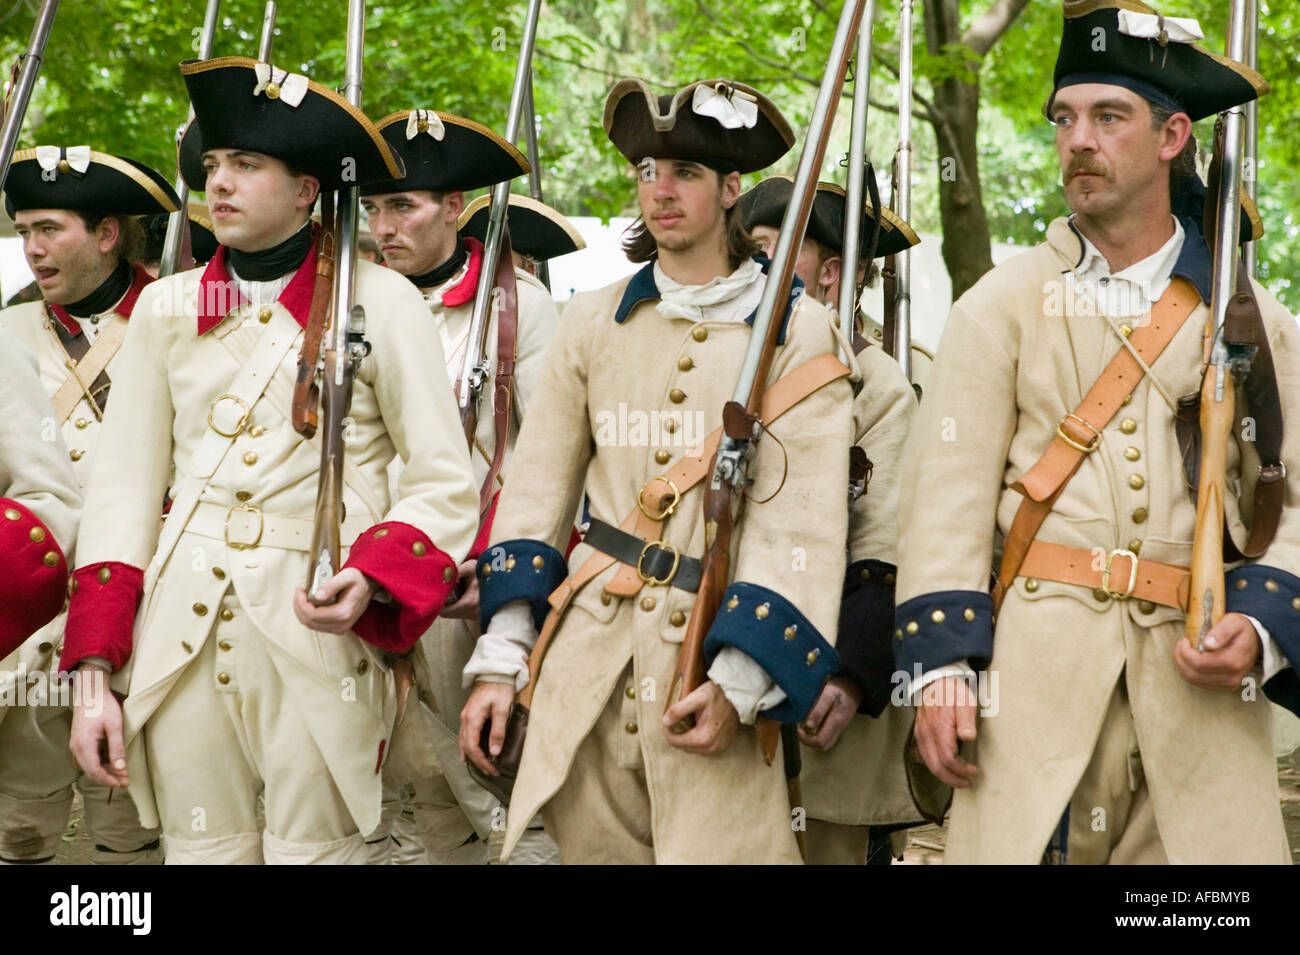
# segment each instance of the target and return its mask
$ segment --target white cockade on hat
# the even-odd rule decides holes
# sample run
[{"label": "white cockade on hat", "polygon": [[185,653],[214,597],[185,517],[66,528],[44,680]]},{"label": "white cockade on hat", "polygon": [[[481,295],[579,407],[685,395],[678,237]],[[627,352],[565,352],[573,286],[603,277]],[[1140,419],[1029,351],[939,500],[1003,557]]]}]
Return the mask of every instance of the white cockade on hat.
[{"label": "white cockade on hat", "polygon": [[695,88],[692,101],[692,108],[695,113],[715,119],[719,124],[728,129],[751,128],[756,126],[758,118],[758,105],[755,97],[737,88],[721,84],[711,87],[702,84]]},{"label": "white cockade on hat", "polygon": [[85,174],[91,162],[91,148],[87,145],[63,148],[56,146],[36,146],[36,160],[41,169],[47,172],[69,171],[59,169],[60,162],[66,160],[70,170],[79,176]]},{"label": "white cockade on hat", "polygon": [[1157,14],[1149,14],[1121,9],[1118,13],[1118,28],[1122,34],[1133,37],[1159,40],[1163,43],[1170,41],[1185,43],[1194,43],[1204,39],[1204,34],[1198,21],[1192,18],[1167,17]]},{"label": "white cockade on hat", "polygon": [[292,107],[298,107],[308,91],[309,82],[306,76],[291,73],[274,67],[270,63],[256,62],[254,68],[258,83],[253,92],[254,96],[264,94],[269,98],[282,100]]},{"label": "white cockade on hat", "polygon": [[423,131],[437,141],[442,141],[445,136],[445,127],[440,118],[433,110],[415,109],[409,112],[405,134],[405,138],[410,141]]}]

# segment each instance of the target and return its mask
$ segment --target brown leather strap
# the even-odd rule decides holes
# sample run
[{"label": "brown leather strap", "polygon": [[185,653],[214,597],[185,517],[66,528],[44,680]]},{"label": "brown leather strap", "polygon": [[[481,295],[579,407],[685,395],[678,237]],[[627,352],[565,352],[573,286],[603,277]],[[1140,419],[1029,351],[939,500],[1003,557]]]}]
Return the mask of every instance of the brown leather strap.
[{"label": "brown leather strap", "polygon": [[1127,550],[1114,550],[1103,556],[1099,549],[1078,548],[1041,541],[1033,541],[1020,567],[1020,576],[1061,582],[1106,591],[1114,599],[1139,599],[1186,611],[1190,584],[1190,570],[1184,567],[1140,559]]},{"label": "brown leather strap", "polygon": [[480,490],[480,524],[486,517],[495,492],[495,481],[501,470],[509,437],[513,394],[513,381],[516,359],[518,316],[518,294],[508,224],[503,229],[494,287],[501,290],[499,308],[497,312],[497,369],[494,379],[493,402],[495,446],[489,469]]},{"label": "brown leather strap", "polygon": [[[644,540],[657,540],[661,536],[663,523],[669,515],[662,513],[668,502],[682,497],[708,474],[709,466],[723,433],[721,427],[710,434],[701,445],[698,453],[681,458],[664,474],[649,481],[641,490],[641,502],[651,514],[662,514],[662,519],[655,521],[639,507],[633,509],[618,526],[620,530],[636,534]],[[769,425],[801,401],[829,383],[849,375],[851,371],[832,354],[823,354],[799,366],[771,385],[765,392],[761,410],[762,420]],[[537,674],[558,624],[574,595],[587,583],[617,561],[613,556],[596,551],[548,596],[551,609],[530,655],[529,664],[530,681],[518,697],[518,702],[530,707]],[[638,591],[642,584],[633,567],[622,565],[622,571],[630,571]],[[607,585],[606,591],[619,594]]]},{"label": "brown leather strap", "polygon": [[[1019,571],[1033,540],[1055,501],[1088,454],[1100,444],[1101,433],[1146,373],[1128,348],[1121,348],[1073,412],[1064,418],[1045,454],[1012,486],[1024,496],[1005,540],[1002,564],[992,593],[995,613]],[[1137,328],[1127,340],[1148,367],[1153,364],[1201,301],[1199,294],[1187,279],[1176,277],[1152,309],[1147,322]]]},{"label": "brown leather strap", "polygon": [[298,433],[309,440],[315,436],[319,423],[320,394],[316,376],[324,335],[332,316],[336,234],[334,224],[334,207],[333,192],[326,191],[322,196],[322,225],[318,236],[317,259],[312,298],[303,340],[300,350],[291,408],[291,423]]},{"label": "brown leather strap", "polygon": [[68,335],[60,322],[50,314],[46,305],[46,317],[69,361],[75,363],[75,367],[50,397],[56,420],[61,426],[87,393],[101,395],[96,403],[101,409],[106,403],[105,393],[111,384],[105,368],[119,350],[125,338],[128,321],[125,317],[115,313],[96,338],[93,344],[89,344],[86,335]]}]

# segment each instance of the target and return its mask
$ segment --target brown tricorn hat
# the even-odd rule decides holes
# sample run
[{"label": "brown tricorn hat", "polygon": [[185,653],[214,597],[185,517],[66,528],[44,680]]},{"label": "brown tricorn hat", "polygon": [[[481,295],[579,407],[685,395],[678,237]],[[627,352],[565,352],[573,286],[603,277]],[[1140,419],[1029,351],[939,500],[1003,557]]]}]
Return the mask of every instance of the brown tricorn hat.
[{"label": "brown tricorn hat", "polygon": [[670,96],[655,96],[644,80],[632,78],[617,82],[607,97],[603,119],[605,130],[622,155],[635,165],[647,157],[693,161],[724,172],[752,172],[766,168],[783,156],[794,145],[794,133],[777,107],[760,92],[743,84],[718,78],[690,84]]},{"label": "brown tricorn hat", "polygon": [[[773,176],[763,180],[740,196],[739,203],[746,230],[762,225],[780,229],[793,192],[793,180],[787,176]],[[823,181],[818,184],[805,236],[815,240],[838,255],[842,252],[846,191],[835,183]],[[875,257],[889,256],[918,244],[920,240],[912,228],[891,210],[887,208],[881,210],[881,230]],[[861,241],[865,243],[873,232],[876,215],[869,203],[865,203],[861,226]],[[864,244],[860,249],[865,256],[867,250]]]}]

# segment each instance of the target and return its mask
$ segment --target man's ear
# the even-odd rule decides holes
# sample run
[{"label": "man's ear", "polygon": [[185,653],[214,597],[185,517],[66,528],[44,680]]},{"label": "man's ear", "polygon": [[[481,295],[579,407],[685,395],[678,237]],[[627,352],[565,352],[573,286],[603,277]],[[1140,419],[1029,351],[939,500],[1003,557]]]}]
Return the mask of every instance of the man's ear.
[{"label": "man's ear", "polygon": [[1165,162],[1172,161],[1180,154],[1192,132],[1192,123],[1187,113],[1174,113],[1166,122],[1161,134],[1161,144],[1159,154],[1160,161]]},{"label": "man's ear", "polygon": [[112,216],[102,219],[95,229],[98,249],[101,254],[107,254],[114,248],[118,241],[122,231],[122,223],[117,217]]},{"label": "man's ear", "polygon": [[841,271],[841,256],[830,256],[823,261],[818,271],[817,280],[818,285],[825,288],[830,288],[839,280]]},{"label": "man's ear", "polygon": [[733,171],[721,177],[721,199],[723,209],[730,209],[738,200],[741,193],[740,182],[740,173]]},{"label": "man's ear", "polygon": [[313,176],[302,174],[299,178],[299,189],[295,201],[295,207],[300,209],[305,208],[311,208],[315,203],[321,189],[320,180]]},{"label": "man's ear", "polygon": [[465,206],[464,195],[463,191],[451,191],[446,194],[443,201],[445,220],[450,224],[455,224],[458,220]]}]

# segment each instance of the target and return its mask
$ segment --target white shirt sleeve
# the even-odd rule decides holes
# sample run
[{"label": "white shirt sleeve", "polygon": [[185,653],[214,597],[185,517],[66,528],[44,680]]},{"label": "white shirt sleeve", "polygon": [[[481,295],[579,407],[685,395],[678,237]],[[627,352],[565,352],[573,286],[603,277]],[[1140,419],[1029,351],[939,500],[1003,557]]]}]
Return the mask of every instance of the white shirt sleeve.
[{"label": "white shirt sleeve", "polygon": [[775,707],[786,699],[786,694],[771,679],[763,668],[749,656],[735,647],[724,647],[716,656],[708,672],[709,679],[719,686],[728,700],[736,710],[743,724],[752,725],[761,712]]},{"label": "white shirt sleeve", "polygon": [[1254,626],[1259,636],[1262,646],[1262,654],[1260,662],[1263,670],[1263,683],[1267,682],[1280,672],[1291,665],[1290,661],[1284,655],[1268,631],[1258,619],[1248,615],[1244,615]]},{"label": "white shirt sleeve", "polygon": [[927,671],[911,683],[909,690],[909,697],[912,705],[918,705],[920,693],[928,684],[947,677],[963,677],[969,683],[975,680],[978,675],[966,661],[959,661]]},{"label": "white shirt sleeve", "polygon": [[490,621],[488,629],[477,641],[472,655],[463,672],[463,686],[469,687],[476,682],[489,682],[513,684],[517,693],[528,684],[528,658],[539,634],[533,623],[531,604],[526,598],[510,602],[500,608]]}]

